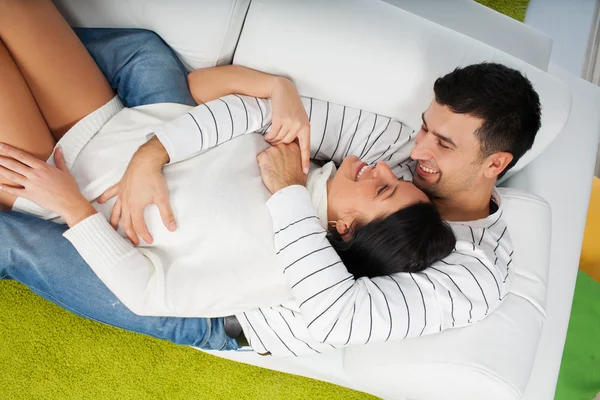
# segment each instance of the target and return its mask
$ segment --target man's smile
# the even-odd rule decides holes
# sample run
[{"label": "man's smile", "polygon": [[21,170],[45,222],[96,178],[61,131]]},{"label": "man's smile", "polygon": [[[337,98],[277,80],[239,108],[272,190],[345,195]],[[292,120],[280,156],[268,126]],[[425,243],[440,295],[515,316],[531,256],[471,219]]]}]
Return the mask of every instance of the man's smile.
[{"label": "man's smile", "polygon": [[420,176],[424,178],[428,178],[433,176],[439,173],[439,170],[423,165],[421,162],[418,162],[417,165],[417,171],[416,171]]}]

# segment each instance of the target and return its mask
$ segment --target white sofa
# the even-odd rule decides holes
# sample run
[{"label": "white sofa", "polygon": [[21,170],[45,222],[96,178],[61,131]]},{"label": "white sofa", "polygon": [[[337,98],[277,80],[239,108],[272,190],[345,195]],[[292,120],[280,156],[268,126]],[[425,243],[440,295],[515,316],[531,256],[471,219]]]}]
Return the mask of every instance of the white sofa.
[{"label": "white sofa", "polygon": [[515,246],[516,276],[513,289],[500,308],[483,321],[472,326],[412,340],[342,349],[318,356],[299,358],[262,357],[254,353],[226,352],[213,354],[242,362],[328,381],[390,399],[553,399],[569,317],[600,128],[600,89],[548,63],[551,39],[468,0],[436,1],[380,0],[198,0],[194,1],[118,0],[56,0],[58,6],[73,26],[138,27],[154,30],[171,45],[190,70],[232,62],[291,77],[303,94],[396,117],[412,126],[418,126],[419,115],[431,99],[433,79],[457,66],[488,59],[503,62],[526,72],[539,92],[543,103],[543,126],[533,150],[525,156],[513,175],[503,182],[507,223]]}]

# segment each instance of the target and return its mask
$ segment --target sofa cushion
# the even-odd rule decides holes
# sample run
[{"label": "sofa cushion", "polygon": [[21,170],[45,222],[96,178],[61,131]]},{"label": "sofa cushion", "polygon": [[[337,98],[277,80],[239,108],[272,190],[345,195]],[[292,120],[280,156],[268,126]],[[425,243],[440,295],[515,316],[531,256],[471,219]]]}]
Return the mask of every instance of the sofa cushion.
[{"label": "sofa cushion", "polygon": [[174,50],[190,71],[196,69],[231,63],[234,51],[250,1],[251,0],[177,0],[163,1],[107,0],[98,1],[86,0],[54,0],[56,6],[71,25],[78,27],[100,27],[141,28],[151,30],[159,34]]},{"label": "sofa cushion", "polygon": [[292,78],[301,94],[397,118],[414,129],[421,125],[420,116],[433,99],[433,81],[457,67],[484,61],[500,62],[520,70],[531,80],[541,99],[543,110],[543,123],[533,148],[505,175],[505,179],[514,174],[542,152],[561,130],[569,114],[571,98],[568,88],[565,84],[523,61],[473,39],[386,3],[366,0],[308,0],[300,2],[293,0],[252,1],[234,58],[234,63]]}]

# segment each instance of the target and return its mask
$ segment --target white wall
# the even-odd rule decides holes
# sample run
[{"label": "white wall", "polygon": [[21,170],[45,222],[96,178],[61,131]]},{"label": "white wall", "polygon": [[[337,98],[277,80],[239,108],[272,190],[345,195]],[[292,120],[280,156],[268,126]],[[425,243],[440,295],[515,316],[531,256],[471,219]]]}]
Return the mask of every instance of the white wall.
[{"label": "white wall", "polygon": [[554,42],[550,61],[577,76],[581,76],[585,61],[589,37],[593,24],[598,22],[594,19],[597,0],[530,0],[527,11],[525,22],[526,24],[543,32],[552,37]]}]

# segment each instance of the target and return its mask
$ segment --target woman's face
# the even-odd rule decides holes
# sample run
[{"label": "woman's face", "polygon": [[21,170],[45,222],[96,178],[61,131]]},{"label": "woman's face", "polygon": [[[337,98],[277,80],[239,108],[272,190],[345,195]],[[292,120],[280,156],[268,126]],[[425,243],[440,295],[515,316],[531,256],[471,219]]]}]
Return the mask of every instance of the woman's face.
[{"label": "woman's face", "polygon": [[393,213],[410,205],[420,202],[429,202],[428,197],[412,183],[398,179],[384,161],[370,167],[356,156],[352,155],[345,158],[339,169],[332,179],[328,181],[328,217],[330,221],[335,221],[339,233],[343,235],[354,222],[367,223],[378,218],[384,218]]}]

